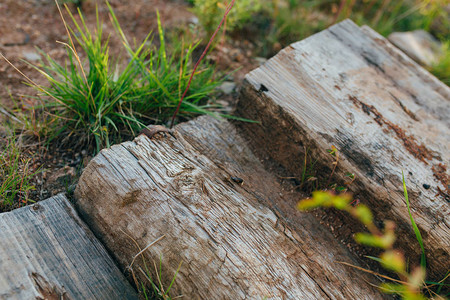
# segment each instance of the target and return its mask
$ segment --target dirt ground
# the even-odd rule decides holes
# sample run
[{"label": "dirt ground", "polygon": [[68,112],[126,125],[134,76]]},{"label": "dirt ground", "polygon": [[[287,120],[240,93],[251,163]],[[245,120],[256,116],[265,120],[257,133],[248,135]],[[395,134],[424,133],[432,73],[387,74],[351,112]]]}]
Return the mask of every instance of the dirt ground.
[{"label": "dirt ground", "polygon": [[[68,42],[68,36],[54,0],[3,0],[0,4],[0,52],[17,68],[37,84],[46,84],[45,78],[29,64],[38,64],[42,57],[37,48],[48,54],[54,59],[61,63],[67,59],[65,47],[56,41]],[[27,157],[32,158],[32,168],[43,170],[32,180],[37,189],[31,192],[30,197],[31,201],[39,201],[63,191],[71,191],[81,171],[92,155],[84,150],[80,152],[69,149],[63,149],[55,147],[43,147],[38,133],[28,132],[24,149]],[[140,41],[151,31],[155,32],[157,28],[156,10],[159,11],[165,31],[181,32],[189,27],[194,27],[198,22],[187,3],[180,0],[167,1],[157,0],[135,0],[131,6],[128,1],[110,0],[111,5],[128,39]],[[35,105],[36,101],[27,96],[36,96],[36,91],[25,83],[25,78],[4,60],[0,58],[0,109],[0,139],[8,136],[5,125],[13,116],[6,111],[24,111]],[[227,72],[234,70],[232,78],[238,86],[246,73],[258,66],[258,61],[252,58],[253,45],[244,39],[238,39],[231,41],[222,41],[207,58],[217,63],[220,70]],[[82,3],[81,10],[88,26],[95,26],[96,22],[95,6],[97,5],[105,36],[112,34],[109,44],[111,56],[120,56],[124,50],[119,40],[114,34],[114,30],[108,18],[108,9],[105,1],[86,0]],[[218,102],[231,110],[235,101],[232,95],[222,95]],[[67,5],[73,13],[77,8],[72,2]],[[66,20],[70,25],[68,13],[64,13]],[[194,39],[201,39],[200,32]],[[201,40],[205,43],[206,37]]]}]

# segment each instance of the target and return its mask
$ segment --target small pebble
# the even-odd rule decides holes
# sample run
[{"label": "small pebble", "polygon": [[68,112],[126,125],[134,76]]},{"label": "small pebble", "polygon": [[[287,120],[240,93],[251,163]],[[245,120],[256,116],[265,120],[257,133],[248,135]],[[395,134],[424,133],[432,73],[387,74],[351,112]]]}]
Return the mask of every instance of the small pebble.
[{"label": "small pebble", "polygon": [[255,57],[254,59],[259,65],[263,65],[266,61],[267,63],[267,59],[263,57]]},{"label": "small pebble", "polygon": [[235,90],[236,86],[236,84],[234,82],[230,81],[224,81],[219,87],[220,90],[225,94],[230,94]]},{"label": "small pebble", "polygon": [[40,60],[41,58],[41,57],[37,52],[31,51],[25,51],[27,52],[23,52],[23,55],[24,59],[31,62]]}]

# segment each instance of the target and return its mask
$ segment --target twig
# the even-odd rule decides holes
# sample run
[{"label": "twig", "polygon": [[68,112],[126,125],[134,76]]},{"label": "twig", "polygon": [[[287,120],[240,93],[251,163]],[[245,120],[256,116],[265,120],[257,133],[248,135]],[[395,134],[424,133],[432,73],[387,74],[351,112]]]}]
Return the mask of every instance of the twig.
[{"label": "twig", "polygon": [[[77,52],[72,38],[66,22],[61,10],[59,4],[57,0],[55,0],[55,3],[59,12],[60,16],[62,20],[72,47],[69,47],[72,51],[80,66],[81,71],[85,80],[86,84],[89,86],[87,78],[85,73],[80,59]],[[65,6],[67,10],[68,10],[67,6]],[[64,44],[66,43],[61,43]]]},{"label": "twig", "polygon": [[141,267],[139,267],[139,269],[150,283],[151,283],[154,288],[156,288],[156,289],[161,296],[162,294],[162,293],[159,287],[158,289],[158,286],[156,286],[148,275],[143,271]]},{"label": "twig", "polygon": [[4,108],[0,107],[0,112],[4,114],[15,121],[23,125],[24,123],[6,110]]},{"label": "twig", "polygon": [[162,236],[158,238],[149,244],[143,249],[134,256],[131,263],[130,264],[128,268],[131,268],[136,258],[140,255],[150,247],[165,237],[165,235],[162,235]]},{"label": "twig", "polygon": [[[164,288],[160,278],[161,276],[159,271],[158,273],[158,267],[157,269],[156,263],[154,260],[153,262],[155,270],[156,277],[157,277],[160,287],[160,291],[161,291],[165,294]],[[160,261],[161,263],[161,260]]]},{"label": "twig", "polygon": [[381,274],[358,266],[352,265],[352,264],[340,261],[337,261],[337,263],[352,267],[359,270],[369,273],[373,275],[381,277],[385,279],[389,280],[406,285],[408,284],[407,282],[395,279],[391,277],[387,276]]},{"label": "twig", "polygon": [[195,65],[193,70],[191,74],[186,88],[182,96],[172,117],[170,127],[171,128],[173,127],[175,118],[178,113],[181,106],[182,102],[190,87],[192,79],[198,66],[206,54],[215,37],[220,29],[232,7],[234,6],[235,0],[233,0],[227,8],[223,17],[220,23],[211,37],[209,41],[202,54]]},{"label": "twig", "polygon": [[296,177],[284,177],[279,175],[275,175],[279,178],[282,179],[299,179]]},{"label": "twig", "polygon": [[22,72],[13,64],[1,53],[0,52],[0,57],[1,57],[12,67],[20,74],[32,85],[37,86],[35,87],[39,88],[39,85],[38,85],[28,77]]}]

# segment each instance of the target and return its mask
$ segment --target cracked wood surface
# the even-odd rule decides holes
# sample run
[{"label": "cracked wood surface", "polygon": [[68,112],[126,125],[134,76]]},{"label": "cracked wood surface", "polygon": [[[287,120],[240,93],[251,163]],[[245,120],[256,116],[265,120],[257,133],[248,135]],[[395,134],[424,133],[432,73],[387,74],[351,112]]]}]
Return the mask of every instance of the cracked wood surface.
[{"label": "cracked wood surface", "polygon": [[[292,44],[266,63],[246,76],[237,109],[240,116],[260,121],[262,124],[246,124],[242,127],[248,139],[255,142],[257,148],[264,149],[267,156],[282,165],[294,176],[300,177],[304,166],[305,148],[312,158],[318,162],[316,168],[322,170],[320,181],[324,183],[331,172],[333,158],[326,152],[333,145],[338,149],[340,157],[333,181],[343,186],[346,181],[345,173],[349,172],[356,174],[356,181],[349,186],[354,195],[375,211],[378,220],[393,219],[399,226],[399,245],[413,262],[417,263],[420,256],[420,249],[414,236],[403,195],[402,169],[405,174],[413,216],[423,236],[428,260],[428,270],[434,278],[443,278],[450,267],[449,173],[447,169],[450,159],[450,89],[368,27],[359,27],[347,20],[302,41]],[[331,211],[323,218],[331,218]]]},{"label": "cracked wood surface", "polygon": [[104,248],[81,220],[65,196],[61,194],[36,204],[0,214],[0,299],[106,299],[137,299],[136,292],[126,280]]},{"label": "cracked wood surface", "polygon": [[[267,171],[247,147],[244,139],[238,135],[233,125],[225,120],[217,120],[210,117],[202,117],[176,127],[175,137],[160,135],[150,139],[141,134],[134,140],[101,151],[89,164],[82,174],[75,193],[77,207],[87,222],[124,269],[128,267],[136,254],[147,245],[164,236],[134,261],[132,269],[142,280],[143,258],[155,278],[153,263],[162,263],[162,282],[167,286],[182,261],[171,296],[182,294],[187,299],[306,299],[382,299],[383,295],[367,282],[378,283],[364,273],[337,263],[343,261],[357,264],[346,248],[339,244],[326,229],[310,214],[296,211],[295,206],[301,195],[283,190],[276,176]],[[242,185],[231,177],[243,178]]]}]

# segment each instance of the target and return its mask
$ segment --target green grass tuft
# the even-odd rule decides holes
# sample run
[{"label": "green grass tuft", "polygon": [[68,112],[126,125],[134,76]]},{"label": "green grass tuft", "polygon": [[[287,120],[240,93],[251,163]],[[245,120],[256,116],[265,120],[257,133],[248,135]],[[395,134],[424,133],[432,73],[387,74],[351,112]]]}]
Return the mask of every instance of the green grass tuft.
[{"label": "green grass tuft", "polygon": [[[42,53],[46,62],[35,68],[48,79],[49,86],[40,86],[32,84],[42,95],[45,100],[45,107],[51,117],[57,119],[51,130],[50,140],[59,139],[73,147],[92,147],[97,151],[125,138],[136,135],[139,130],[151,123],[166,123],[177,104],[181,91],[185,88],[192,69],[191,59],[196,45],[185,46],[182,42],[176,44],[172,53],[167,52],[161,21],[158,14],[159,47],[148,47],[151,40],[151,33],[135,48],[130,45],[111,7],[108,2],[109,12],[113,25],[122,41],[129,58],[125,64],[112,64],[108,44],[109,37],[105,39],[102,32],[102,24],[97,13],[97,26],[94,32],[90,31],[80,11],[78,11],[80,21],[65,7],[75,27],[68,27],[70,43],[65,44],[68,60],[63,66],[48,55]],[[213,68],[204,62],[197,72],[190,89],[181,108],[179,119],[183,120],[199,114],[214,114],[207,109],[213,106],[207,103],[222,80],[215,79]],[[86,59],[81,59],[76,47],[80,47]],[[76,43],[72,42],[72,36]]]},{"label": "green grass tuft", "polygon": [[414,220],[413,215],[412,217],[410,206],[407,190],[404,175],[402,170],[402,178],[404,194],[405,200],[407,207],[408,212],[415,235],[421,249],[421,265],[425,270],[426,268],[426,258],[424,246],[422,237],[417,225]]},{"label": "green grass tuft", "polygon": [[13,135],[0,142],[0,211],[5,211],[28,204],[28,202],[34,202],[29,199],[29,192],[35,189],[31,182],[32,177],[40,171],[34,171],[31,165],[32,157],[26,158],[22,154],[23,150],[17,140],[16,136]]},{"label": "green grass tuft", "polygon": [[[182,263],[180,263],[172,278],[172,279],[167,288],[164,287],[162,276],[162,257],[160,257],[159,264],[159,268],[156,267],[156,264],[154,264],[154,268],[156,273],[157,281],[152,280],[152,275],[147,266],[147,265],[144,259],[145,272],[143,272],[145,277],[148,282],[147,283],[141,282],[141,292],[146,300],[152,299],[157,300],[161,299],[162,300],[166,300],[175,299],[170,294],[171,289],[173,285],[180,270]],[[149,291],[146,289],[146,285],[150,285],[153,289]]]}]

